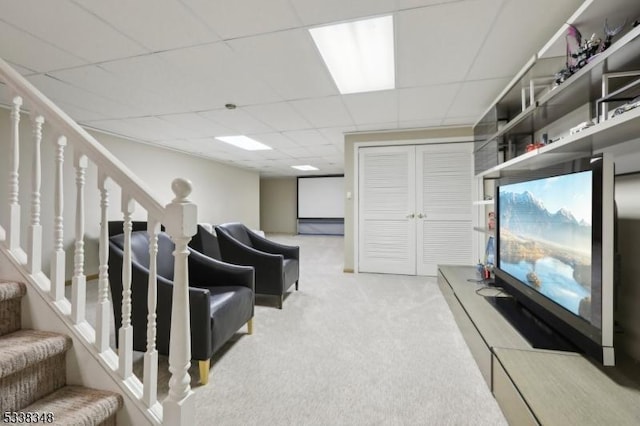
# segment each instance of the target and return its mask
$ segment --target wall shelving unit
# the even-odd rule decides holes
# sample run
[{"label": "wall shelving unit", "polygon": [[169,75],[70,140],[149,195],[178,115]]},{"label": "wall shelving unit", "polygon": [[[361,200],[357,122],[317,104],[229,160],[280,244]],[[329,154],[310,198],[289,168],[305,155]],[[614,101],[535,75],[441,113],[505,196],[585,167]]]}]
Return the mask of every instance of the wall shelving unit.
[{"label": "wall shelving unit", "polygon": [[[557,86],[553,75],[562,69],[566,62],[566,35],[568,24],[563,25],[542,49],[532,56],[474,126],[474,163],[476,183],[474,229],[484,235],[488,211],[493,210],[493,205],[484,203],[486,197],[492,196],[495,179],[516,175],[525,170],[530,171],[547,167],[572,159],[601,152],[614,151],[622,144],[640,138],[640,107],[612,117],[612,111],[640,93],[640,26],[631,27],[630,22],[640,14],[640,3],[628,0],[588,0],[566,21],[577,27],[586,39],[594,32],[604,38],[603,29],[605,18],[612,26],[627,22],[625,28],[616,36],[608,49],[591,58],[590,62]],[[543,134],[550,143],[527,152],[527,145],[543,141]],[[476,237],[478,254],[484,253],[485,237]],[[571,134],[571,129],[585,122],[594,123],[581,131]],[[639,146],[630,148],[631,152],[640,152]],[[601,114],[603,103],[605,113]]]}]

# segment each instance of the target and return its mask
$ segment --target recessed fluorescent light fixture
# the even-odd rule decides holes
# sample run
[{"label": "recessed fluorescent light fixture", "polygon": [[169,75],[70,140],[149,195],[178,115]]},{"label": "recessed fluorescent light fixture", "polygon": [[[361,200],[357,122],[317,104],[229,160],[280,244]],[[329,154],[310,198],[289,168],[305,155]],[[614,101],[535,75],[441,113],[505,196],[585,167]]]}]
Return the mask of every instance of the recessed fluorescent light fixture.
[{"label": "recessed fluorescent light fixture", "polygon": [[310,171],[319,170],[319,169],[313,166],[309,165],[299,165],[297,166],[291,166],[292,168],[303,171]]},{"label": "recessed fluorescent light fixture", "polygon": [[214,138],[221,141],[249,151],[264,150],[271,150],[272,148],[255,140],[243,135],[237,136],[225,136]]},{"label": "recessed fluorescent light fixture", "polygon": [[393,28],[393,15],[308,29],[341,94],[345,94],[392,89],[395,87],[394,41]]}]

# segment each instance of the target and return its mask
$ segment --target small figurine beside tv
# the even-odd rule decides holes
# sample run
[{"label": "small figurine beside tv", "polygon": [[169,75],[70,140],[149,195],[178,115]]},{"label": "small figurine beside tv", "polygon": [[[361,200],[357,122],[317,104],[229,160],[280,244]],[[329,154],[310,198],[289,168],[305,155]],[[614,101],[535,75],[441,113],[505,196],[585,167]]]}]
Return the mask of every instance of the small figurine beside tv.
[{"label": "small figurine beside tv", "polygon": [[494,269],[496,285],[502,287],[527,309],[578,348],[606,365],[614,365],[613,340],[613,248],[614,220],[613,165],[609,156],[595,156],[557,165],[547,171],[540,171],[517,180],[501,181],[496,189],[496,263]]}]

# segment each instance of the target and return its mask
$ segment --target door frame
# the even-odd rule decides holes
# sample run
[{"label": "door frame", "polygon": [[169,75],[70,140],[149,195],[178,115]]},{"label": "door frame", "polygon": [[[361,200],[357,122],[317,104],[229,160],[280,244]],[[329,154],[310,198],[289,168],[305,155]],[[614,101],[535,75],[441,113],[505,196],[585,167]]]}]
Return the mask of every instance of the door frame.
[{"label": "door frame", "polygon": [[[353,186],[352,190],[353,194],[353,233],[352,238],[354,246],[353,262],[354,264],[353,272],[358,275],[359,271],[359,183],[359,149],[366,147],[399,146],[408,145],[412,146],[432,144],[446,144],[455,143],[474,142],[473,136],[457,137],[425,139],[390,140],[378,141],[354,142]],[[470,170],[471,176],[473,176],[473,170]],[[475,193],[471,195],[475,198]],[[472,189],[476,186],[472,186]]]}]

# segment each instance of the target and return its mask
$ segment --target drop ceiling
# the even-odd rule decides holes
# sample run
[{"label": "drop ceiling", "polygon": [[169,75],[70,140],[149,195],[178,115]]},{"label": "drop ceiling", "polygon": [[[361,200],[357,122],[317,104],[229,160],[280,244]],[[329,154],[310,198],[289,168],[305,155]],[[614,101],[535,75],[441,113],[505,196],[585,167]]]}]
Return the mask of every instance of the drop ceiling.
[{"label": "drop ceiling", "polygon": [[[114,0],[2,1],[0,13],[0,55],[80,124],[131,139],[133,143],[142,142],[197,155],[259,172],[263,177],[310,174],[290,168],[294,165],[310,164],[319,168],[321,174],[343,173],[344,133],[472,125],[522,66],[583,2],[578,0],[232,0]],[[340,95],[308,32],[309,27],[392,13],[395,27],[396,90]],[[245,134],[274,148],[269,151],[245,151],[216,140],[214,136]],[[237,104],[236,110],[225,109],[227,103]]]}]

